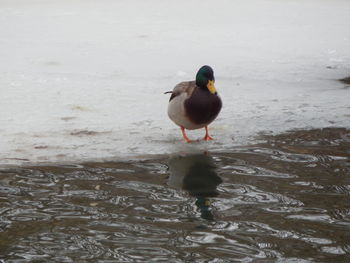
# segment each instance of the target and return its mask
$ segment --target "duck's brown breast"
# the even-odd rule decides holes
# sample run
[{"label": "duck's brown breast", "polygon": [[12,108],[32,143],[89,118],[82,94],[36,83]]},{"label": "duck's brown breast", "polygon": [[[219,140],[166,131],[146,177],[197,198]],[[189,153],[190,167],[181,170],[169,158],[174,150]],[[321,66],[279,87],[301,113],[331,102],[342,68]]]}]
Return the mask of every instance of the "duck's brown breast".
[{"label": "duck's brown breast", "polygon": [[188,118],[193,122],[197,124],[208,124],[212,122],[218,115],[222,107],[222,102],[220,98],[217,94],[213,94],[206,90],[196,87],[192,94],[192,96],[188,98],[185,102],[185,110]]}]

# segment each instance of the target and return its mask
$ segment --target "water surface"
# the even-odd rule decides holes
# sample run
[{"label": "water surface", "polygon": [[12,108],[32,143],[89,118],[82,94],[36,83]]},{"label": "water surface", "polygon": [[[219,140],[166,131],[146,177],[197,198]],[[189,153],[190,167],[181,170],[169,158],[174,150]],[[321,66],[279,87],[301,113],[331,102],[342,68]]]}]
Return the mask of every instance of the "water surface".
[{"label": "water surface", "polygon": [[164,156],[142,161],[87,163],[79,164],[59,164],[25,167],[4,167],[0,169],[0,262],[350,262],[350,131],[340,128],[319,130],[297,131],[275,136],[263,136],[261,144],[233,148],[229,153],[205,152]]}]

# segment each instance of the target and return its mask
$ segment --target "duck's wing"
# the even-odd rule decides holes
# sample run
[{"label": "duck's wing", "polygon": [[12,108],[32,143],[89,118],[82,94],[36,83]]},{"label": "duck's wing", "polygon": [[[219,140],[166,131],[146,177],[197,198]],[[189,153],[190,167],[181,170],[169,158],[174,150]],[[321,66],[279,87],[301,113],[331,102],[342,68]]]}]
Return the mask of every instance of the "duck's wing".
[{"label": "duck's wing", "polygon": [[192,94],[196,86],[195,81],[186,81],[178,84],[174,87],[173,91],[169,91],[165,93],[170,93],[172,94],[169,100],[170,101],[181,94],[186,93],[187,93],[188,98]]}]

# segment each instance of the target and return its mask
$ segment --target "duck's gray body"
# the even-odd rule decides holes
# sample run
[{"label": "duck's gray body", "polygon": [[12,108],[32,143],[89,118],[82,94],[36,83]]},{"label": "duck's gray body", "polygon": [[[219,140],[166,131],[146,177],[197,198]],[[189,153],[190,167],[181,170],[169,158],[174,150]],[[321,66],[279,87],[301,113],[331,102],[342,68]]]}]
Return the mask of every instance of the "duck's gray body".
[{"label": "duck's gray body", "polygon": [[222,104],[220,97],[216,94],[212,94],[206,89],[201,88],[197,86],[195,81],[188,81],[177,84],[172,92],[168,107],[168,115],[171,120],[176,124],[181,127],[191,130],[198,129],[202,128],[210,124],[217,116],[221,110]]}]

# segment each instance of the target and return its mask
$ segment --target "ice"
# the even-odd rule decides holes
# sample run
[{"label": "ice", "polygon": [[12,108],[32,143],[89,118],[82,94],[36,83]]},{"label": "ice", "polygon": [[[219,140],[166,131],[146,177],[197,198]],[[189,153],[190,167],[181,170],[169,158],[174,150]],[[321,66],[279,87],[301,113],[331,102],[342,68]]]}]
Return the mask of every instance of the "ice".
[{"label": "ice", "polygon": [[[175,1],[150,0],[146,1],[108,0],[104,1],[0,0],[0,164],[20,163],[142,158],[149,156],[202,149],[212,151],[229,151],[232,147],[254,142],[258,133],[279,133],[287,130],[340,126],[350,128],[350,89],[336,80],[350,75],[350,4],[349,0],[259,1],[230,0],[208,1],[203,0]],[[182,142],[180,130],[168,119],[166,112],[169,95],[162,94],[171,89],[180,81],[193,79],[199,67],[205,64],[212,65],[216,78],[216,86],[223,100],[224,107],[219,117],[210,127],[210,133],[216,140],[212,142],[202,142],[189,145]],[[203,130],[188,132],[190,139],[202,138]]]}]

